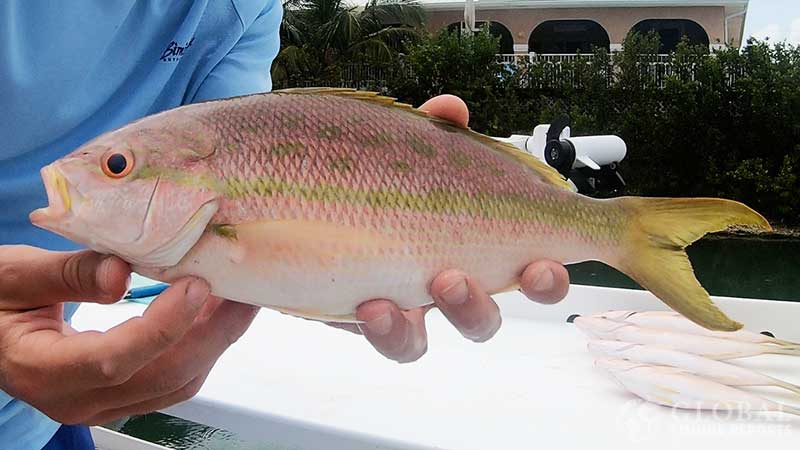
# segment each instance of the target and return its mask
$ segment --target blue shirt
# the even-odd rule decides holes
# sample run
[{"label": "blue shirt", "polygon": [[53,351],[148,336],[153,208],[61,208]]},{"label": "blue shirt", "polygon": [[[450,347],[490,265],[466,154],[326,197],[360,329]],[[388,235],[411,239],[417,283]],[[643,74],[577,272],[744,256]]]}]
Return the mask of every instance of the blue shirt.
[{"label": "blue shirt", "polygon": [[[54,2],[46,0],[5,0],[0,3],[0,244],[27,244],[55,250],[76,249],[75,244],[29,224],[28,213],[48,203],[38,170],[98,135],[147,115],[189,103],[271,90],[270,66],[278,51],[282,8],[279,0],[103,0],[72,2]],[[59,426],[36,410],[0,391],[0,441],[4,450],[41,449]]]}]

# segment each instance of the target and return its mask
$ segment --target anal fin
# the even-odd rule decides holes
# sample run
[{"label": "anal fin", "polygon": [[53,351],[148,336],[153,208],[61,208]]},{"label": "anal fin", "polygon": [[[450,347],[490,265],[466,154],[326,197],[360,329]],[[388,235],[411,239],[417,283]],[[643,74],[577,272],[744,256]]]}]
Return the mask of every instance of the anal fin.
[{"label": "anal fin", "polygon": [[312,311],[306,311],[283,307],[273,306],[265,306],[265,308],[271,309],[281,313],[297,317],[314,320],[325,322],[342,323],[362,323],[364,322],[357,319],[354,314],[330,315]]}]

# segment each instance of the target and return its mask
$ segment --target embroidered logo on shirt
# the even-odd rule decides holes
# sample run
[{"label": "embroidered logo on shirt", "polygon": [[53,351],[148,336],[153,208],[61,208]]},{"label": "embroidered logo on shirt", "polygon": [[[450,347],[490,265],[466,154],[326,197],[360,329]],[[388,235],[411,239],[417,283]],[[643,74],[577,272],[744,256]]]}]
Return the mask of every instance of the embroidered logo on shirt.
[{"label": "embroidered logo on shirt", "polygon": [[193,36],[186,44],[185,46],[181,46],[175,41],[170,42],[170,43],[162,53],[159,60],[166,62],[175,62],[179,60],[183,55],[188,48],[193,44],[194,38]]}]

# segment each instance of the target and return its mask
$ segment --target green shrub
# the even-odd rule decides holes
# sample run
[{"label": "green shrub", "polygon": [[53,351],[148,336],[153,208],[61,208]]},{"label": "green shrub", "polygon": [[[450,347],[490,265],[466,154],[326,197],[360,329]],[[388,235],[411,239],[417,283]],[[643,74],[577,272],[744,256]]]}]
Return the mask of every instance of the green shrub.
[{"label": "green shrub", "polygon": [[503,65],[496,60],[500,40],[489,35],[487,27],[473,37],[444,31],[410,46],[408,55],[402,58],[402,62],[414,76],[409,77],[406,72],[398,71],[395,78],[388,83],[393,94],[410,103],[418,105],[434,96],[447,93],[458,96],[466,102],[471,114],[471,126],[475,129],[491,134],[506,131],[503,126],[523,107],[517,99],[512,75],[504,70]]}]

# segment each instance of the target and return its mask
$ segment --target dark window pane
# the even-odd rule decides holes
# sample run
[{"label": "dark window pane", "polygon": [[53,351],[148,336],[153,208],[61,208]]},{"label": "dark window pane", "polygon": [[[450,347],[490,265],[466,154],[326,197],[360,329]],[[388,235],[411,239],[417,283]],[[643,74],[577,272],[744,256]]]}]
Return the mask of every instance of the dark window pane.
[{"label": "dark window pane", "polygon": [[605,29],[596,22],[588,20],[554,20],[544,22],[536,27],[529,38],[529,51],[542,54],[565,53],[570,54],[579,52],[584,53],[591,53],[594,47],[600,47],[610,50],[610,39]]},{"label": "dark window pane", "polygon": [[[512,33],[501,23],[491,21],[493,22],[489,22],[489,31],[491,35],[500,38],[499,47],[499,53],[507,54],[514,53],[513,46],[514,45]],[[455,31],[459,33],[464,26],[462,21],[448,25],[447,29],[451,32]],[[487,23],[476,21],[476,28],[480,29]]]},{"label": "dark window pane", "polygon": [[650,19],[639,22],[631,30],[644,34],[654,31],[660,35],[661,41],[660,53],[668,53],[675,50],[681,39],[686,36],[691,43],[698,45],[709,46],[709,39],[708,35],[702,26],[692,20],[684,19]]}]

